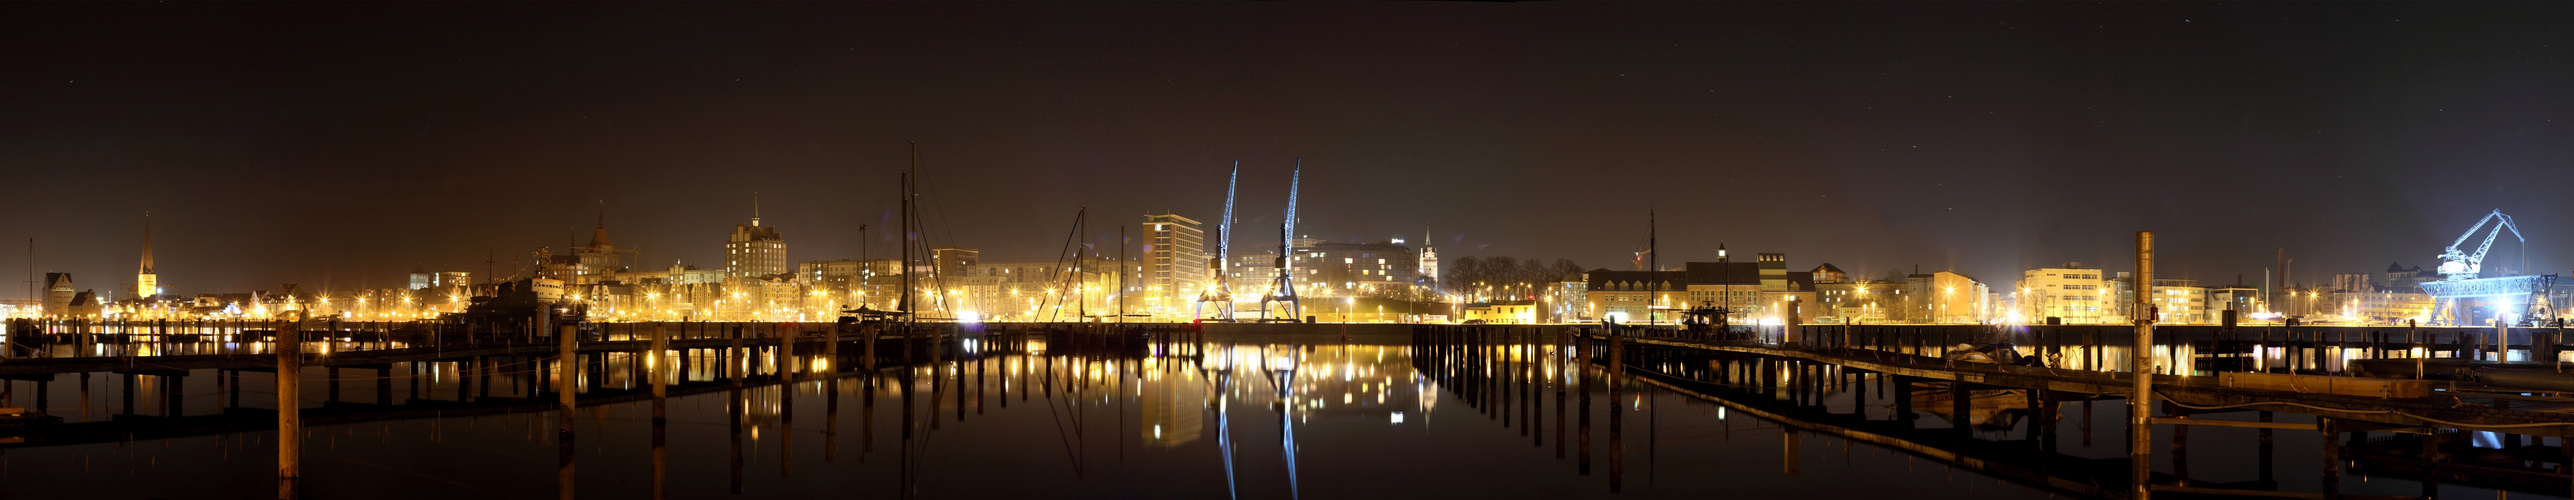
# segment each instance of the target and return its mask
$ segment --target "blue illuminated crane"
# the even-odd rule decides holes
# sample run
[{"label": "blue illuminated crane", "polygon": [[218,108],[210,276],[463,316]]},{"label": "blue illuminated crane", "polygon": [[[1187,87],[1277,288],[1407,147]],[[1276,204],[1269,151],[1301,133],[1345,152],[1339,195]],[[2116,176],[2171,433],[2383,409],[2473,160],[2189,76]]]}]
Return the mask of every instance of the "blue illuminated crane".
[{"label": "blue illuminated crane", "polygon": [[1215,254],[1208,263],[1209,272],[1213,275],[1214,282],[1202,292],[1192,316],[1205,318],[1203,307],[1210,302],[1220,305],[1215,318],[1221,321],[1230,321],[1234,319],[1234,307],[1228,277],[1230,227],[1232,222],[1236,190],[1239,176],[1239,162],[1236,161],[1228,183],[1228,189],[1222,218],[1219,222],[1219,237]]},{"label": "blue illuminated crane", "polygon": [[[2441,254],[2442,263],[2438,270],[2447,280],[2466,280],[2480,277],[2481,263],[2500,234],[2507,229],[2520,241],[2527,242],[2510,217],[2496,209],[2468,230]],[[2459,248],[2489,223],[2499,221],[2472,255],[2462,252]]]},{"label": "blue illuminated crane", "polygon": [[[2433,308],[2425,319],[2432,324],[2459,325],[2479,324],[2483,321],[2469,321],[2475,309],[2461,302],[2468,300],[2488,301],[2495,320],[2531,325],[2554,316],[2557,311],[2549,297],[2556,275],[2481,277],[2481,264],[2494,242],[2506,229],[2525,244],[2525,240],[2511,217],[2495,210],[2475,224],[2443,252],[2438,271],[2445,279],[2420,283],[2420,287],[2433,301]],[[2459,249],[2478,232],[2487,232],[2486,237],[2471,255]],[[2495,225],[2490,231],[2484,228],[2489,222]]]},{"label": "blue illuminated crane", "polygon": [[1270,302],[1285,302],[1289,316],[1286,321],[1300,321],[1302,317],[1292,277],[1294,227],[1296,220],[1297,193],[1301,176],[1301,158],[1299,158],[1291,178],[1290,197],[1283,216],[1280,248],[1275,265],[1279,272],[1273,292],[1263,299],[1262,309],[1264,316],[1268,313]]}]

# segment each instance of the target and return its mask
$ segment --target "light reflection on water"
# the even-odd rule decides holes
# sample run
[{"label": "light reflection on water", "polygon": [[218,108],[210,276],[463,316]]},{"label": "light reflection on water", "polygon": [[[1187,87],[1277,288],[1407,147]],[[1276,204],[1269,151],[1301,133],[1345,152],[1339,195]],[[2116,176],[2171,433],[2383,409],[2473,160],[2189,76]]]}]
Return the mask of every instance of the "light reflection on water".
[{"label": "light reflection on water", "polygon": [[[996,354],[932,367],[887,368],[872,378],[809,352],[784,361],[770,348],[727,364],[719,349],[698,349],[668,363],[630,352],[598,355],[574,379],[591,396],[626,394],[636,398],[578,409],[572,447],[579,495],[601,498],[647,497],[655,490],[651,367],[671,369],[662,486],[671,498],[716,498],[738,494],[758,498],[822,496],[1304,498],[1610,496],[1611,449],[1623,450],[1617,497],[1952,496],[2039,498],[2050,493],[1960,470],[1919,455],[1809,432],[1646,385],[1630,384],[1614,398],[1602,380],[1591,380],[1591,406],[1581,407],[1578,392],[1560,400],[1547,393],[1581,382],[1575,360],[1544,347],[1512,351],[1507,358],[1534,372],[1533,398],[1513,394],[1511,410],[1489,411],[1415,368],[1414,349],[1401,337],[1322,343],[1216,337],[1205,359]],[[542,358],[493,358],[339,369],[340,383],[325,383],[331,369],[308,366],[302,399],[308,415],[304,486],[315,497],[367,496],[380,498],[551,497],[559,487],[555,420],[545,388],[558,376]],[[260,497],[273,488],[274,432],[215,430],[174,437],[95,437],[92,443],[9,448],[0,452],[0,477],[11,493],[35,497]],[[46,411],[89,426],[143,422],[172,413],[194,418],[225,414],[238,387],[241,425],[255,427],[273,401],[269,373],[196,370],[181,378],[167,373],[62,375],[47,384]],[[2123,404],[2068,404],[2059,433],[2067,454],[2106,459],[2122,455]],[[1892,416],[1891,399],[1841,387],[1816,400],[1829,411]],[[403,418],[329,422],[320,410],[360,412],[381,401],[417,410]],[[8,405],[33,407],[34,381],[9,383]],[[2022,417],[2003,429],[1974,429],[1978,438],[2000,440],[2025,430]],[[816,372],[790,385],[768,378],[784,365]],[[1580,450],[1586,442],[1597,460],[1586,474],[1560,445]],[[2222,480],[2225,459],[2210,453],[2197,466]],[[2313,438],[2282,437],[2283,449],[2314,450]],[[1936,428],[1945,409],[1916,408]],[[2200,436],[2227,436],[2241,429],[2211,429]],[[738,391],[723,382],[748,372]],[[905,428],[906,391],[913,424]]]}]

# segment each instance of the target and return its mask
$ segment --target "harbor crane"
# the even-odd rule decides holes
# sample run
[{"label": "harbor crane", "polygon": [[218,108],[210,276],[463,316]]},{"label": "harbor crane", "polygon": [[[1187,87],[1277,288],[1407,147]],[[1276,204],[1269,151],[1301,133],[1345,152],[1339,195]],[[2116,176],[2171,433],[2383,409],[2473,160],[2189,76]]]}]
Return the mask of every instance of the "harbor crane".
[{"label": "harbor crane", "polygon": [[[2526,242],[2512,218],[2496,209],[2487,215],[2463,234],[2441,254],[2438,270],[2444,279],[2421,282],[2420,286],[2434,303],[2426,319],[2429,323],[2457,326],[2481,324],[2483,320],[2473,320],[2477,310],[2490,310],[2491,320],[2533,325],[2556,317],[2557,309],[2550,298],[2555,275],[2481,277],[2481,263],[2501,233],[2508,229],[2519,241]],[[2471,255],[2459,248],[2480,232],[2486,233],[2484,239]],[[2486,306],[2474,307],[2464,301],[2483,301]]]},{"label": "harbor crane", "polygon": [[1298,158],[1296,167],[1291,176],[1290,196],[1284,213],[1279,251],[1275,265],[1279,273],[1271,293],[1261,301],[1264,320],[1278,320],[1267,316],[1272,302],[1283,302],[1289,316],[1283,320],[1289,322],[1301,322],[1301,309],[1294,285],[1292,262],[1294,261],[1293,254],[1294,227],[1296,220],[1297,193],[1301,177],[1301,158]]},{"label": "harbor crane", "polygon": [[[2445,279],[2454,281],[2480,278],[2482,261],[2500,234],[2507,229],[2519,240],[2525,244],[2526,240],[2518,230],[2512,218],[2496,209],[2464,233],[2440,255],[2442,261],[2438,269]],[[2488,233],[2472,255],[2462,252],[2460,247],[2488,224],[2496,222],[2493,229]]]},{"label": "harbor crane", "polygon": [[1209,303],[1216,303],[1219,307],[1213,319],[1220,321],[1232,321],[1235,314],[1228,273],[1229,261],[1229,241],[1239,175],[1239,161],[1236,160],[1229,180],[1224,212],[1218,226],[1219,234],[1215,254],[1208,263],[1208,270],[1213,276],[1213,283],[1203,291],[1197,302],[1193,317],[1206,318],[1203,308]]}]

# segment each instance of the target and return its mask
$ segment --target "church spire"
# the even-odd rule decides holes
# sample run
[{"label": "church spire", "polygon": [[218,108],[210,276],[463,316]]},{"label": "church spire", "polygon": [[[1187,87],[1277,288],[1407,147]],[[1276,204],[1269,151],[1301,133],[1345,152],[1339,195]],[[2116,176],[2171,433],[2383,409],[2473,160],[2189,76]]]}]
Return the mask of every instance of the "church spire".
[{"label": "church spire", "polygon": [[756,190],[754,193],[754,215],[751,221],[751,226],[756,227],[760,226],[759,194]]},{"label": "church spire", "polygon": [[160,293],[151,245],[149,212],[145,213],[145,239],[142,249],[139,269],[132,293],[135,298],[148,298],[156,296]]},{"label": "church spire", "polygon": [[604,222],[604,201],[602,200],[600,204],[598,224],[594,231],[593,238],[590,243],[591,251],[596,252],[606,252],[612,245],[607,233]]},{"label": "church spire", "polygon": [[151,243],[149,214],[146,212],[145,239],[142,249],[139,274],[146,274],[144,275],[156,274]]}]

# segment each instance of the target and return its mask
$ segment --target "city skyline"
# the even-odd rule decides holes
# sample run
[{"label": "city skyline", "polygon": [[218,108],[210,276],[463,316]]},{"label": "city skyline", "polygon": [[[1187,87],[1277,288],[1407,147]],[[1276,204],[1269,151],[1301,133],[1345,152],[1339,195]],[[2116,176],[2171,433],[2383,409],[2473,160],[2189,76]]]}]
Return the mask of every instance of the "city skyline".
[{"label": "city skyline", "polygon": [[[1046,256],[1075,210],[1215,218],[1228,164],[1243,162],[1237,249],[1270,245],[1289,167],[1303,158],[1308,198],[1299,232],[1338,240],[1407,238],[1431,227],[1445,256],[1563,257],[1605,268],[1643,245],[1645,205],[1659,203],[1663,261],[1708,260],[1720,241],[1832,263],[1864,276],[1917,265],[1998,280],[2024,269],[2068,260],[2118,267],[2127,232],[2149,229],[2165,236],[2165,276],[2249,282],[2285,248],[2302,283],[2396,263],[2427,266],[2474,215],[2500,207],[2530,225],[2530,272],[2563,272],[2548,248],[2574,248],[2546,186],[2567,184],[2572,102],[2555,90],[2574,82],[2573,33],[2541,23],[2563,5],[1706,5],[1391,5],[1355,21],[1327,6],[1292,10],[1258,5],[841,5],[802,9],[685,4],[523,7],[496,21],[493,6],[19,5],[12,46],[45,48],[2,86],[22,98],[1,121],[0,159],[66,209],[7,211],[0,222],[37,241],[37,272],[69,272],[106,291],[137,259],[141,213],[153,212],[162,282],[178,293],[303,285],[390,286],[415,266],[480,270],[483,258],[580,243],[602,205],[621,242],[655,262],[715,263],[722,250],[707,236],[746,219],[752,192],[766,192],[767,218],[814,258],[856,258],[858,224],[891,228],[895,178],[919,140],[932,236],[997,255]],[[715,13],[746,21],[662,34],[653,27]],[[990,22],[930,29],[898,19],[972,14]],[[213,36],[243,27],[280,33],[274,40]],[[2496,247],[2496,263],[2519,263],[2518,244]],[[0,261],[25,262],[23,245],[5,245]],[[539,27],[584,25],[580,36]]]}]

